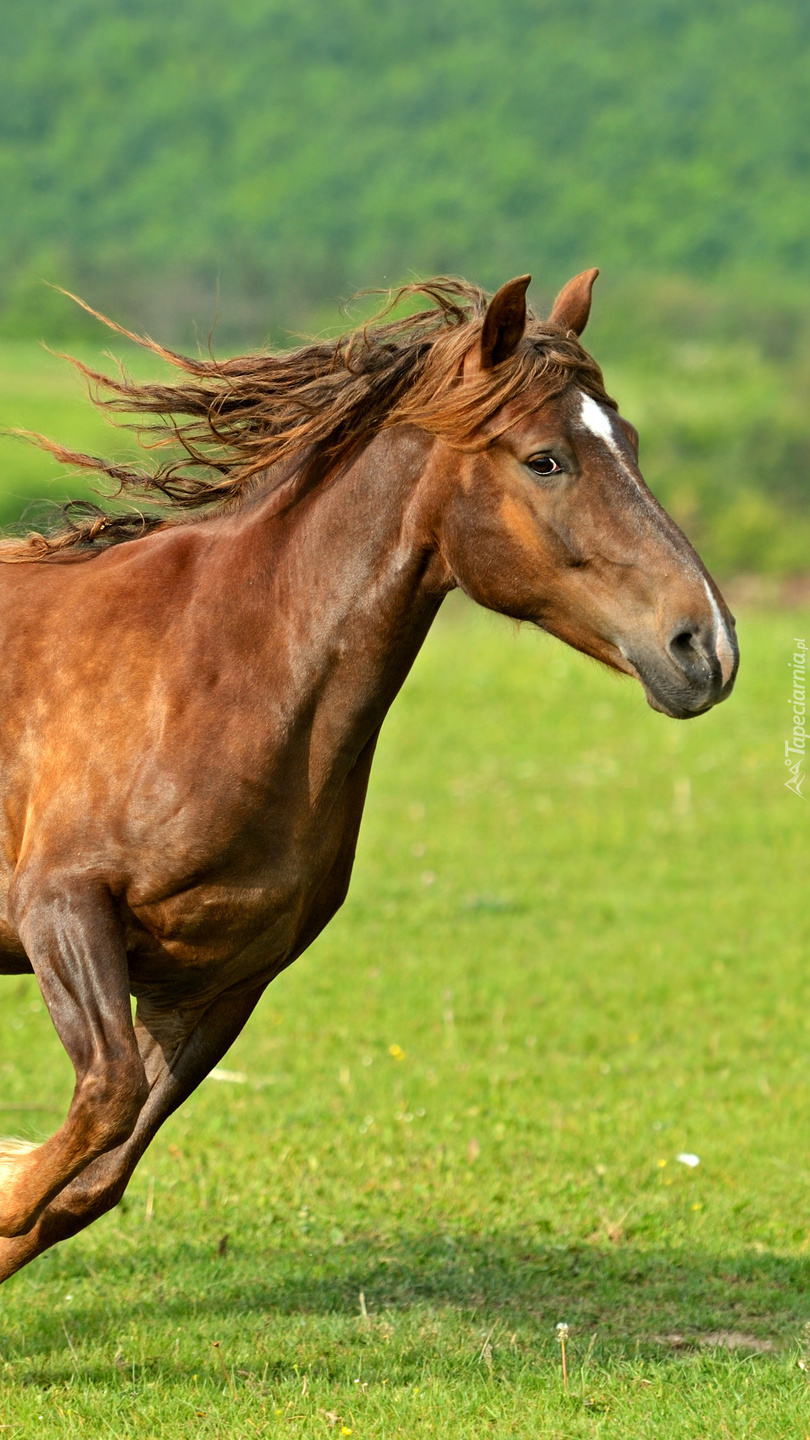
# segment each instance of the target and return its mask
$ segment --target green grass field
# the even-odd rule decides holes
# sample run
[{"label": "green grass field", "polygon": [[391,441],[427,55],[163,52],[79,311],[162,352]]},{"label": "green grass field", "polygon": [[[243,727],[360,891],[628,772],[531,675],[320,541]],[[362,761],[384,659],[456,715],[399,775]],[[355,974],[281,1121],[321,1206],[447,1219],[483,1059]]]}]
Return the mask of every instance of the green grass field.
[{"label": "green grass field", "polygon": [[[454,602],[447,606],[383,732],[350,900],[329,931],[269,992],[223,1068],[163,1130],[116,1211],[9,1282],[0,1301],[0,1433],[36,1437],[356,1437],[487,1436],[793,1440],[810,1434],[810,1384],[798,1362],[810,1344],[810,1092],[806,802],[784,789],[793,636],[808,636],[810,614],[742,616],[743,668],[733,701],[703,719],[682,725],[649,712],[639,690],[551,641]],[[40,1138],[56,1127],[69,1101],[71,1073],[30,979],[0,980],[0,1132]],[[122,450],[57,363],[10,344],[0,351],[0,423],[30,425],[82,446]],[[7,440],[0,447],[3,518],[45,485],[51,462]],[[556,1323],[569,1324],[567,1393],[562,1382]]]},{"label": "green grass field", "polygon": [[[810,1434],[810,1387],[798,1362],[808,1335],[809,1180],[807,822],[804,802],[784,788],[783,748],[793,636],[807,634],[810,615],[742,618],[743,669],[733,702],[686,725],[650,713],[639,690],[548,640],[455,603],[443,614],[384,730],[351,897],[330,930],[273,986],[224,1066],[231,1078],[208,1081],[161,1133],[116,1212],[14,1278],[2,1292],[0,1425],[21,1436],[418,1436],[791,1437]],[[30,1137],[51,1131],[68,1101],[71,1077],[31,980],[6,979],[2,1012],[2,1127]],[[555,1325],[568,1323],[569,1391],[563,1392]],[[701,1158],[693,1169],[675,1159],[684,1150]]]}]

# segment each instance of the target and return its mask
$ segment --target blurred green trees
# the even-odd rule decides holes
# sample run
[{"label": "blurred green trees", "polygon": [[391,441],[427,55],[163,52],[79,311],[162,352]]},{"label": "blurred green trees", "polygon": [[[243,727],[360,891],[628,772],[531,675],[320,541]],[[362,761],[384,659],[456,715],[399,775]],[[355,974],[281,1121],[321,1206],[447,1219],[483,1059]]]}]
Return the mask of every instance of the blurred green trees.
[{"label": "blurred green trees", "polygon": [[528,0],[375,0],[106,0],[0,0],[0,336],[65,338],[84,324],[43,279],[73,287],[118,317],[182,343],[204,342],[215,320],[218,347],[287,340],[290,330],[317,328],[333,318],[336,301],[360,287],[438,271],[462,272],[490,286],[530,268],[541,307],[568,274],[593,263],[604,268],[593,344],[622,400],[637,403],[652,480],[691,532],[708,536],[727,568],[807,569],[810,525],[806,407],[810,339],[810,8],[796,0]]}]

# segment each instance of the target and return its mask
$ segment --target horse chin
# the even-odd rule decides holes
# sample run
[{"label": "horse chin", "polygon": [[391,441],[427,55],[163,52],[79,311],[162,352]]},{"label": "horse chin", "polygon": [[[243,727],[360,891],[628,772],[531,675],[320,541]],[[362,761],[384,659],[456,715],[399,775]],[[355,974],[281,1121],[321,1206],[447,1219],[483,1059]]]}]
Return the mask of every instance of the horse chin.
[{"label": "horse chin", "polygon": [[723,693],[717,693],[712,686],[708,694],[705,689],[696,693],[694,689],[685,686],[670,676],[658,674],[651,666],[640,663],[636,657],[630,663],[635,674],[642,686],[648,705],[654,710],[672,719],[684,720],[698,717],[706,713],[730,693],[731,685]]},{"label": "horse chin", "polygon": [[699,708],[687,708],[655,695],[643,681],[642,684],[648,705],[654,710],[670,718],[681,720],[695,718],[705,713],[713,707],[714,701],[710,701]]}]

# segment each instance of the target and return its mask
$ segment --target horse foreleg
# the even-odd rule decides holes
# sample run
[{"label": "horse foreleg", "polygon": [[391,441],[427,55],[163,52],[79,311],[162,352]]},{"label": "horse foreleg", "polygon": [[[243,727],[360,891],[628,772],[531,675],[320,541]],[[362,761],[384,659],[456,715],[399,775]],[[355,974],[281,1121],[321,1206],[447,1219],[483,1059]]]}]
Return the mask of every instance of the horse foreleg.
[{"label": "horse foreleg", "polygon": [[137,1028],[140,1049],[152,1087],[129,1140],[93,1161],[52,1200],[30,1231],[16,1238],[0,1239],[0,1283],[51,1246],[77,1233],[119,1203],[138,1161],[164,1121],[182,1103],[223,1056],[241,1030],[262,993],[263,987],[245,995],[220,998],[197,1022],[171,1058],[165,1057],[159,1043],[141,1024]]},{"label": "horse foreleg", "polygon": [[17,927],[55,1027],[73,1065],[77,1079],[68,1115],[57,1133],[36,1147],[0,1142],[0,1236],[18,1236],[30,1230],[47,1204],[89,1163],[129,1138],[148,1093],[147,1077],[135,1037],[129,998],[128,969],[120,925],[108,892],[66,883],[58,893],[33,884],[33,876],[15,879],[14,904]]}]

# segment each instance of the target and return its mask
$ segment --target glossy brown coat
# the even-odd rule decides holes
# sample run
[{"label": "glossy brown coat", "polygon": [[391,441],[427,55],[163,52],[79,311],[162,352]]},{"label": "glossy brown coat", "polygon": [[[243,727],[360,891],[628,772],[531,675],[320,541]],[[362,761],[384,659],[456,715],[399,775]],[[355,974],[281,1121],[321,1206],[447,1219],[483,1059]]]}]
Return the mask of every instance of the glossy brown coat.
[{"label": "glossy brown coat", "polygon": [[[193,523],[157,525],[141,537],[105,549],[0,549],[0,572],[2,843],[0,877],[0,970],[33,972],[77,1076],[69,1117],[40,1147],[5,1147],[0,1163],[0,1273],[5,1276],[116,1203],[152,1135],[230,1047],[267,984],[312,942],[347,894],[376,736],[444,598],[456,585],[493,610],[536,623],[575,647],[641,680],[653,706],[679,718],[700,713],[730,693],[738,661],[732,619],[693,549],[648,492],[637,469],[634,432],[610,407],[581,390],[575,365],[552,392],[540,380],[521,386],[461,443],[404,418],[380,423],[313,483],[300,484],[313,452],[292,447],[234,504]],[[502,288],[484,315],[470,317],[453,383],[461,410],[469,393],[484,394],[523,347],[578,334],[586,323],[594,271],[565,288],[545,329],[525,313],[526,276]]]}]

